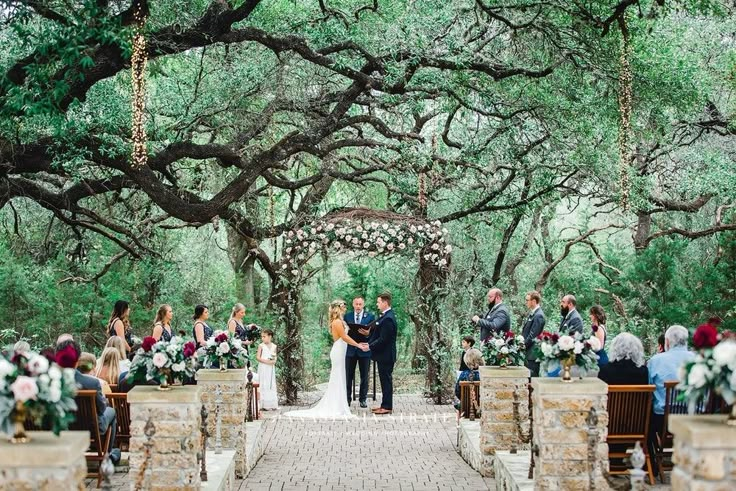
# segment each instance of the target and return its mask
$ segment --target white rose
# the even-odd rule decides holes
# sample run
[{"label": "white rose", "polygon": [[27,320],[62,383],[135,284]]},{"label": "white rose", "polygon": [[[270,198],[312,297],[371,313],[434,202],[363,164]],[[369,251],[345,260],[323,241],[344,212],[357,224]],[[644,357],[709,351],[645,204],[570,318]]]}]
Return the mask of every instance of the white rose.
[{"label": "white rose", "polygon": [[353,245],[357,245],[359,241],[358,242],[358,238],[353,238],[351,241],[351,242]]},{"label": "white rose", "polygon": [[702,364],[696,364],[691,367],[687,380],[688,385],[696,388],[700,388],[706,385],[708,379],[710,375],[710,373],[706,365]]},{"label": "white rose", "polygon": [[384,223],[383,225],[382,223],[382,227],[385,231],[386,230],[389,228],[388,224]]},{"label": "white rose", "polygon": [[61,387],[59,382],[56,381],[50,385],[49,392],[49,401],[55,403],[59,402],[61,398]]},{"label": "white rose", "polygon": [[565,351],[573,350],[575,341],[574,340],[571,336],[566,335],[559,337],[558,345],[560,350]]},{"label": "white rose", "polygon": [[286,269],[288,268],[288,264],[283,264],[282,267],[282,269]]},{"label": "white rose", "polygon": [[576,354],[581,354],[583,350],[584,346],[580,341],[575,341],[573,351]]},{"label": "white rose", "polygon": [[722,367],[728,366],[732,370],[736,370],[736,341],[727,340],[719,343],[713,348],[712,357],[717,366]]},{"label": "white rose", "polygon": [[180,372],[184,371],[185,367],[185,363],[183,361],[181,362],[172,364],[172,367],[171,367],[174,372]]},{"label": "white rose", "polygon": [[366,249],[368,249],[370,247],[370,243],[368,242],[364,242],[363,244],[363,248]]},{"label": "white rose", "polygon": [[437,220],[435,220],[432,224],[436,227],[441,227],[441,221]]},{"label": "white rose", "polygon": [[14,371],[14,366],[6,360],[4,359],[0,359],[0,379],[2,379]]},{"label": "white rose", "polygon": [[368,235],[367,233],[363,233],[361,236],[362,239],[364,240],[368,239]]},{"label": "white rose", "polygon": [[356,228],[357,231],[359,232],[363,232],[364,229],[363,228],[361,225],[358,225]]},{"label": "white rose", "polygon": [[228,343],[226,342],[224,342],[219,345],[218,349],[222,354],[226,354],[230,352],[230,347]]},{"label": "white rose", "polygon": [[545,357],[549,357],[552,354],[553,348],[549,343],[545,343],[541,344],[541,350]]},{"label": "white rose", "polygon": [[317,230],[315,228],[311,228],[310,231],[311,234],[313,235],[317,233]]},{"label": "white rose", "polygon": [[373,251],[372,251],[368,253],[368,255],[371,259],[372,258],[376,257],[377,253]]},{"label": "white rose", "polygon": [[292,271],[291,269],[291,274],[295,276],[298,275],[299,271],[295,269],[293,269]]},{"label": "white rose", "polygon": [[169,343],[169,344],[166,349],[166,352],[173,356],[176,355],[179,349],[179,345],[178,347],[175,343]]},{"label": "white rose", "polygon": [[38,387],[35,380],[31,377],[23,376],[22,375],[17,377],[13,384],[10,385],[10,389],[13,393],[16,401],[25,402],[31,399],[36,399],[38,392]]},{"label": "white rose", "polygon": [[49,367],[48,374],[52,381],[53,380],[60,380],[62,375],[61,371],[58,366],[54,365],[53,365]]},{"label": "white rose", "polygon": [[523,336],[519,335],[517,336],[516,337],[516,343],[520,344],[520,345],[524,343],[525,341]]},{"label": "white rose", "polygon": [[438,264],[439,264],[440,267],[443,267],[447,265],[447,260],[445,259],[441,259]]},{"label": "white rose", "polygon": [[448,244],[445,248],[445,253],[448,254],[452,252],[452,248],[451,245]]},{"label": "white rose", "polygon": [[392,251],[394,249],[394,245],[389,243],[386,247],[389,251]]},{"label": "white rose", "polygon": [[162,368],[167,364],[168,360],[167,356],[163,353],[159,352],[160,353],[155,353],[152,360],[154,365],[158,368]]},{"label": "white rose", "polygon": [[326,226],[326,230],[328,231],[332,231],[334,228],[334,224],[330,223]]},{"label": "white rose", "polygon": [[28,368],[32,375],[37,375],[48,372],[49,367],[49,363],[46,357],[38,355],[33,355],[28,363]]},{"label": "white rose", "polygon": [[600,341],[596,336],[593,336],[588,339],[588,343],[591,345],[591,349],[596,352],[600,350],[602,347]]},{"label": "white rose", "polygon": [[494,339],[494,343],[496,347],[496,348],[500,348],[505,345],[505,341],[503,339],[497,338],[498,339]]},{"label": "white rose", "polygon": [[407,243],[410,245],[414,243],[414,239],[411,237],[410,237],[407,239]]},{"label": "white rose", "polygon": [[398,247],[400,250],[404,250],[406,247],[407,246],[403,243],[400,243],[398,246]]},{"label": "white rose", "polygon": [[287,235],[290,238],[294,236],[294,235],[293,231],[289,231]]},{"label": "white rose", "polygon": [[500,352],[503,354],[507,354],[509,353],[509,349],[505,346],[501,348]]},{"label": "white rose", "polygon": [[409,230],[411,233],[415,233],[417,232],[417,228],[413,225],[411,226],[410,226]]}]

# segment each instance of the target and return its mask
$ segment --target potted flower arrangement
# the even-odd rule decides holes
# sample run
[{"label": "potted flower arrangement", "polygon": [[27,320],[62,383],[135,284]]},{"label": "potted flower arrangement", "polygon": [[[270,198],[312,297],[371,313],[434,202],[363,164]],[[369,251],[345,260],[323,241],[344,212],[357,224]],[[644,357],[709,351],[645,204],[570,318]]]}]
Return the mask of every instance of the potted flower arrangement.
[{"label": "potted flower arrangement", "polygon": [[0,354],[0,430],[12,436],[11,443],[24,443],[30,441],[24,430],[24,423],[28,418],[37,426],[50,428],[55,435],[66,429],[73,418],[77,408],[74,398],[77,392],[74,375],[74,369],[60,367],[55,361],[37,353],[27,352],[10,355],[5,353]]},{"label": "potted flower arrangement", "polygon": [[131,363],[129,374],[136,381],[143,382],[158,381],[160,390],[168,390],[172,384],[181,382],[186,378],[190,378],[194,376],[196,369],[196,346],[194,342],[185,340],[179,337],[173,337],[169,342],[163,341],[157,341],[151,336],[144,338]]},{"label": "potted flower arrangement", "polygon": [[229,365],[239,368],[245,366],[247,352],[244,348],[241,340],[228,331],[217,330],[207,341],[206,346],[202,349],[203,355],[204,365],[210,367],[219,366],[220,371],[226,371]]},{"label": "potted flower arrangement", "polygon": [[682,367],[680,377],[681,382],[677,389],[684,390],[684,398],[688,401],[690,413],[694,412],[695,406],[699,401],[707,398],[709,392],[713,391],[721,396],[728,405],[732,405],[732,409],[726,423],[730,425],[736,425],[736,339],[728,338],[723,340],[711,349],[707,349]]},{"label": "potted flower arrangement", "polygon": [[551,333],[545,331],[537,337],[535,341],[534,352],[536,359],[542,363],[540,371],[546,372],[548,365],[552,362],[559,362],[563,372],[562,382],[573,382],[570,373],[570,367],[576,366],[586,369],[591,369],[596,366],[598,357],[595,352],[601,350],[601,343],[595,336],[585,339],[579,332],[572,335]]},{"label": "potted flower arrangement", "polygon": [[485,361],[489,365],[498,366],[506,369],[509,365],[514,366],[523,366],[525,361],[524,338],[516,335],[510,331],[503,333],[494,332],[493,335],[483,341],[483,353]]}]

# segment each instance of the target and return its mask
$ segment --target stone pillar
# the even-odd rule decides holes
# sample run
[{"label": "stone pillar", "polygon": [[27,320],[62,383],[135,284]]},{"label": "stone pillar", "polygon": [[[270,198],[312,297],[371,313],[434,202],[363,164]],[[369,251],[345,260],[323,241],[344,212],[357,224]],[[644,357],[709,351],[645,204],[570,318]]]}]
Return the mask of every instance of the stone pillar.
[{"label": "stone pillar", "polygon": [[247,410],[246,375],[246,369],[230,369],[225,372],[214,369],[202,369],[197,372],[197,383],[202,389],[202,401],[208,411],[208,418],[207,423],[209,435],[208,442],[208,453],[215,448],[217,441],[217,434],[216,425],[219,412],[220,426],[221,448],[236,450],[235,463],[235,473],[237,478],[244,478],[247,474],[246,414]]},{"label": "stone pillar", "polygon": [[50,432],[27,432],[32,441],[24,444],[12,444],[5,438],[0,438],[0,490],[33,490],[40,491],[73,490],[86,490],[84,481],[87,471],[85,453],[89,445],[89,433],[85,431],[75,431],[73,432],[62,432],[58,437]]},{"label": "stone pillar", "polygon": [[[597,490],[609,489],[602,471],[608,471],[608,447],[606,443],[608,419],[607,406],[607,384],[596,378],[575,379],[572,383],[563,383],[560,378],[532,378],[533,433],[535,449],[538,453],[535,459],[535,490],[583,490],[591,488],[591,474]],[[592,448],[589,452],[589,434],[586,420],[591,408],[595,408],[598,420],[595,430],[598,436],[592,443]]]},{"label": "stone pillar", "polygon": [[674,446],[673,461],[675,465],[671,478],[672,491],[723,491],[736,489],[736,426],[725,425],[726,416],[712,415],[691,416],[687,415],[670,415],[669,429],[674,435]]},{"label": "stone pillar", "polygon": [[529,444],[521,444],[513,412],[515,394],[519,402],[519,419],[526,434],[528,434],[529,409],[528,404],[528,384],[530,372],[526,367],[509,367],[505,369],[492,366],[481,366],[480,370],[481,384],[481,418],[480,430],[481,474],[486,477],[494,477],[494,458],[496,451],[509,451],[514,444],[519,449],[529,449]]},{"label": "stone pillar", "polygon": [[155,386],[137,386],[128,393],[131,414],[130,467],[129,478],[131,490],[142,489],[154,491],[200,490],[200,465],[197,455],[201,448],[201,387],[191,386],[174,386],[170,391],[161,391]]}]

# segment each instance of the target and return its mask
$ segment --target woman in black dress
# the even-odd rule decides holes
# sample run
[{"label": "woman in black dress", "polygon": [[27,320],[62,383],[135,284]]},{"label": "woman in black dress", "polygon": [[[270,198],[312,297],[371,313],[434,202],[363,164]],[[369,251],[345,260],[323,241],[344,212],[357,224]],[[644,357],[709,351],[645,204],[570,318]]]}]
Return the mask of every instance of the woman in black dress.
[{"label": "woman in black dress", "polygon": [[200,304],[195,307],[194,316],[193,336],[198,347],[205,347],[207,340],[213,335],[213,329],[208,326],[206,322],[209,316],[209,311],[207,306]]},{"label": "woman in black dress", "polygon": [[117,336],[124,340],[124,343],[126,352],[130,352],[132,344],[132,333],[130,328],[129,319],[130,308],[128,302],[123,300],[116,301],[107,326],[107,333],[108,337]]},{"label": "woman in black dress", "polygon": [[173,317],[173,310],[171,306],[166,304],[160,306],[156,315],[154,322],[152,337],[153,337],[158,341],[162,339],[166,342],[169,342],[173,336],[173,333],[170,324]]}]

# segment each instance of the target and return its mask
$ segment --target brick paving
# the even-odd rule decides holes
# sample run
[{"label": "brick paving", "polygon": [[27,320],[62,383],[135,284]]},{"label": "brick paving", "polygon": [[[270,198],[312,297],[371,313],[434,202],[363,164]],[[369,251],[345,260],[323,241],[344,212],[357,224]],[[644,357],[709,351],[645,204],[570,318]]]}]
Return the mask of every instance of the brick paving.
[{"label": "brick paving", "polygon": [[[395,410],[393,415],[377,417],[354,403],[351,410],[361,418],[350,421],[306,421],[281,418],[274,412],[263,413],[269,421],[265,426],[267,446],[264,455],[246,479],[236,483],[238,491],[324,491],[357,490],[442,491],[447,490],[484,491],[493,485],[492,481],[483,478],[463,461],[456,449],[457,433],[454,409],[450,406],[437,406],[429,404],[420,395],[398,395],[394,397]],[[116,473],[113,480],[113,490],[120,491],[131,489],[127,473]],[[88,480],[88,489],[96,488],[96,481]]]}]

